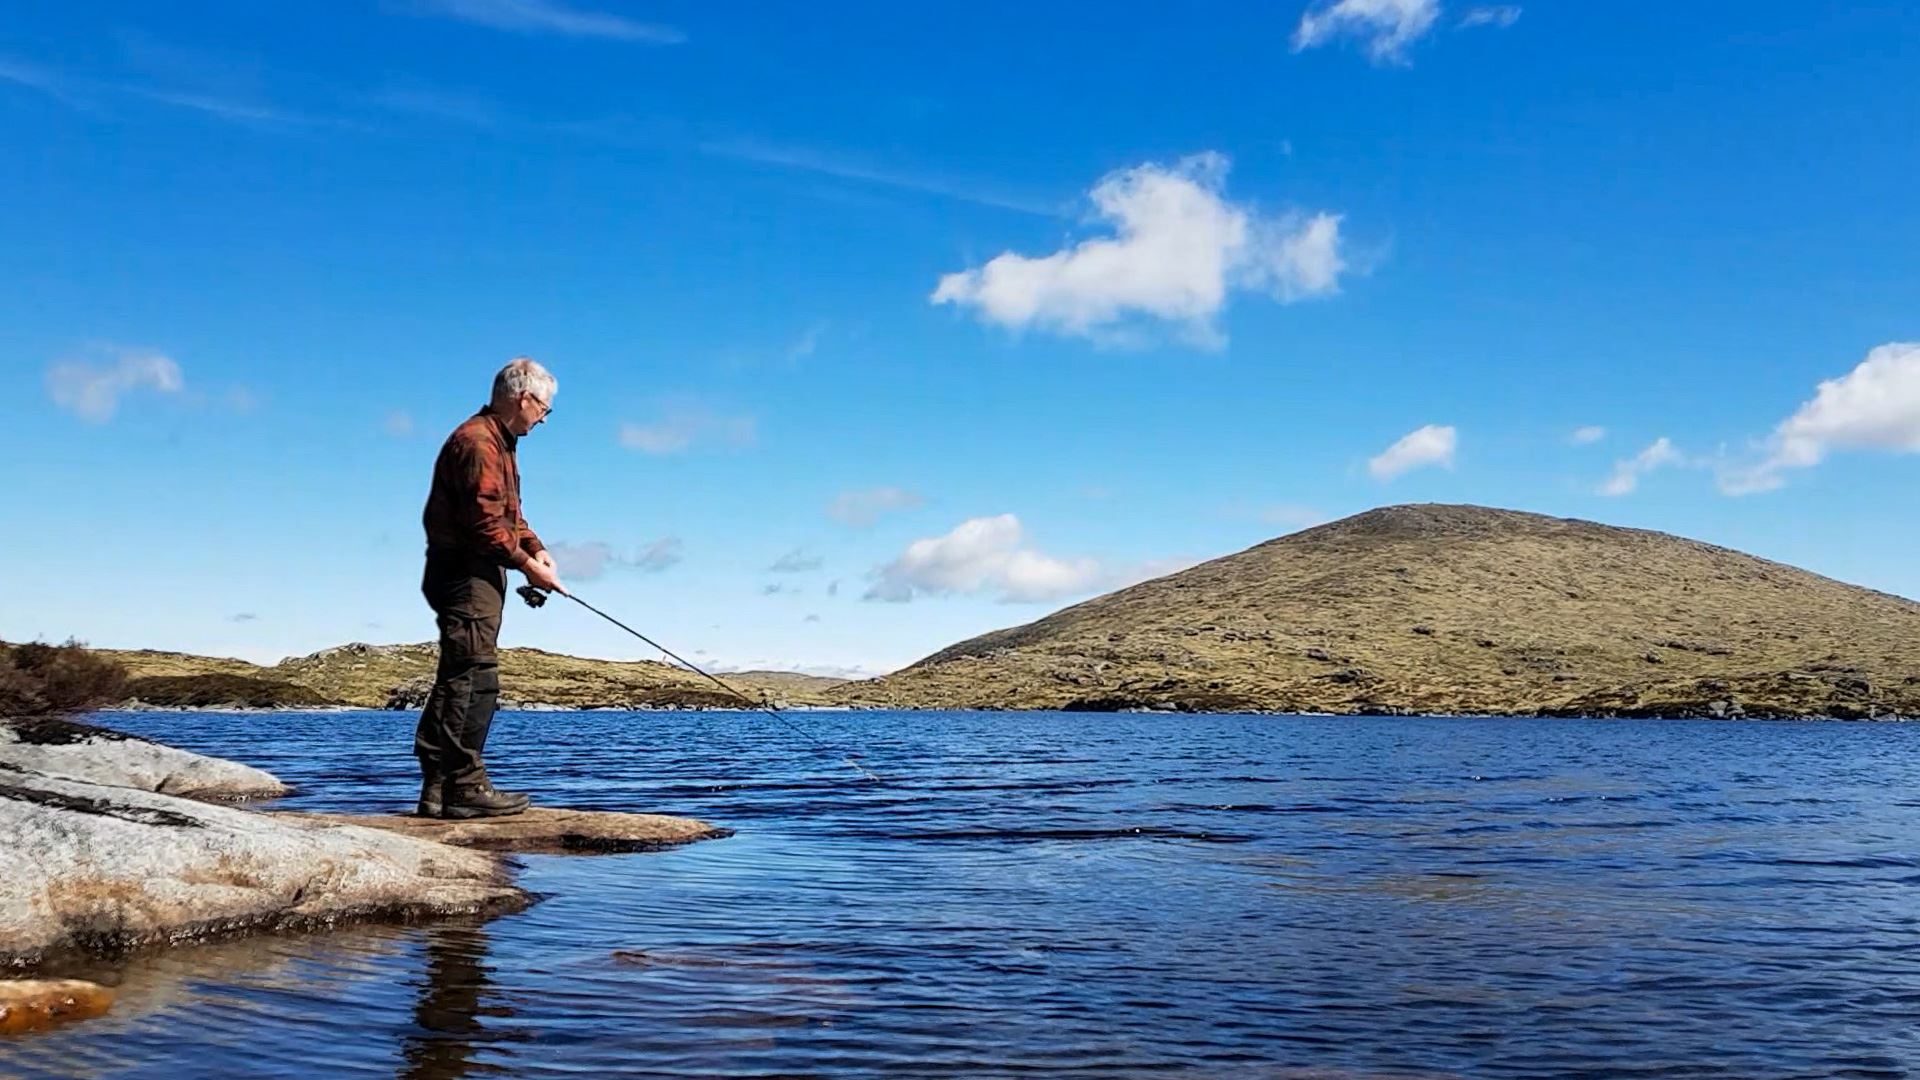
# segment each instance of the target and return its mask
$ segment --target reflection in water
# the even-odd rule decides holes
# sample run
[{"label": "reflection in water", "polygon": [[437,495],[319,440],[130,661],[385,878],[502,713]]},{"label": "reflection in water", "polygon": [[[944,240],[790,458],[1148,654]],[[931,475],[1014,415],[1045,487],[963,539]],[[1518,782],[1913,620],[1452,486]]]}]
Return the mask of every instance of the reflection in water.
[{"label": "reflection in water", "polygon": [[[886,784],[851,780],[837,756],[812,753],[750,714],[504,714],[502,736],[523,749],[498,779],[549,804],[690,814],[738,829],[734,837],[656,854],[524,858],[520,882],[546,899],[526,911],[478,925],[354,929],[159,953],[103,973],[121,997],[109,1016],[0,1046],[0,1078],[643,1076],[1556,1077],[1902,1077],[1920,1061],[1920,964],[1912,936],[1920,921],[1920,725],[1512,721],[1220,716],[819,713],[812,721],[828,741],[861,746]],[[389,805],[412,798],[404,714],[111,716],[106,723],[269,768],[301,787],[288,806],[320,810]]]},{"label": "reflection in water", "polygon": [[485,1041],[486,1026],[481,1021],[482,1014],[505,1017],[513,1015],[503,999],[490,1006],[487,1001],[492,984],[486,959],[487,935],[483,926],[458,924],[429,927],[425,933],[425,968],[419,983],[413,1017],[415,1030],[408,1035],[402,1049],[405,1080],[454,1080],[469,1075],[478,1046]]}]

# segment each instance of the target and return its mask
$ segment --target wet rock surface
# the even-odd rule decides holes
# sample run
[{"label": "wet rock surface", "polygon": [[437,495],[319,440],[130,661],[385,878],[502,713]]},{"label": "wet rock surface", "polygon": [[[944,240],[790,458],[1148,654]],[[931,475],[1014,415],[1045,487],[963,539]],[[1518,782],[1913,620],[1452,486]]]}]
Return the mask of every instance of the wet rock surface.
[{"label": "wet rock surface", "polygon": [[532,898],[509,882],[499,861],[490,855],[383,830],[283,814],[267,814],[139,789],[55,776],[0,764],[0,834],[8,839],[0,854],[0,970],[27,970],[67,953],[109,953],[248,932],[313,929],[360,920],[408,921],[430,917],[501,912],[524,907]]},{"label": "wet rock surface", "polygon": [[615,853],[659,850],[684,844],[732,835],[732,831],[694,819],[654,814],[580,810],[534,806],[521,813],[504,817],[464,820],[443,820],[404,815],[357,815],[286,813],[274,816],[379,829],[414,838],[493,852],[534,853]]},{"label": "wet rock surface", "polygon": [[201,755],[91,725],[58,719],[0,720],[0,765],[30,773],[205,800],[232,800],[273,798],[288,794],[288,787],[269,773],[242,764]]},{"label": "wet rock surface", "polygon": [[72,979],[0,979],[0,1036],[19,1034],[52,1026],[59,1023],[96,1017],[107,1012],[113,1003],[114,994],[110,989],[88,981]]}]

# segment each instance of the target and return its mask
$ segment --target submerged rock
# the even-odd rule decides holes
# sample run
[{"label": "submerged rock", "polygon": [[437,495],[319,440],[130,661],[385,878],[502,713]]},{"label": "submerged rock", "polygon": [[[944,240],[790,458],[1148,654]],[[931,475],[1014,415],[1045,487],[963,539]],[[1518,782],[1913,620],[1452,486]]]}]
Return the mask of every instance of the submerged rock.
[{"label": "submerged rock", "polygon": [[383,830],[203,803],[155,792],[36,773],[0,764],[0,931],[0,970],[28,968],[66,951],[110,952],[251,931],[315,928],[364,919],[396,920],[516,910],[530,902],[529,894],[509,884],[497,858]]},{"label": "submerged rock", "polygon": [[466,820],[444,820],[405,815],[346,815],[285,812],[274,816],[380,829],[424,840],[496,852],[533,853],[614,853],[658,850],[701,840],[730,837],[733,831],[690,818],[648,814],[532,807],[521,813],[503,817]]},{"label": "submerged rock", "polygon": [[0,720],[0,765],[32,773],[199,799],[235,800],[278,797],[288,793],[287,786],[267,772],[241,764],[194,753],[95,726],[56,719]]},{"label": "submerged rock", "polygon": [[23,979],[19,980],[0,980],[0,1035],[10,1035],[35,1030],[66,1021],[96,1017],[108,1011],[114,999],[114,992],[95,983],[73,979],[45,980]]}]

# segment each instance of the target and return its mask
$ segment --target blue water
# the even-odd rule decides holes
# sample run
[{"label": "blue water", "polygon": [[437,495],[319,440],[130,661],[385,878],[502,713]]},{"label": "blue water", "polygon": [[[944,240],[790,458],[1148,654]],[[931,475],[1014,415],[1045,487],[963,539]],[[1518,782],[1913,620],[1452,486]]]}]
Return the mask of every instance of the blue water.
[{"label": "blue water", "polygon": [[[738,830],[735,836],[656,854],[522,858],[521,883],[547,898],[523,913],[480,923],[361,928],[185,948],[79,971],[121,987],[111,1015],[0,1046],[0,1074],[27,1076],[1164,1076],[1241,1077],[1908,1076],[1920,1052],[1920,725],[1883,724],[943,713],[815,713],[798,717],[827,740],[863,749],[877,784],[757,713],[503,713],[488,749],[496,781],[550,804],[692,815]],[[113,715],[103,723],[267,768],[300,787],[288,807],[396,811],[412,803],[411,713]]]}]

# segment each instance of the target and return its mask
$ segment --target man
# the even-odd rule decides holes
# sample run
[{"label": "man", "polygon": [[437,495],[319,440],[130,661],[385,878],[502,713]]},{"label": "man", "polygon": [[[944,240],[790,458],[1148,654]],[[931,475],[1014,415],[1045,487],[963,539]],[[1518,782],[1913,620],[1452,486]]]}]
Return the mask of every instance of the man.
[{"label": "man", "polygon": [[509,570],[518,570],[535,588],[564,593],[551,556],[522,515],[516,452],[518,440],[549,417],[558,381],[536,361],[523,357],[510,361],[494,378],[490,402],[453,431],[439,451],[423,516],[427,545],[422,590],[436,616],[439,632],[439,658],[434,685],[415,732],[415,752],[424,777],[416,811],[419,816],[466,819],[519,813],[529,804],[526,795],[498,790],[490,784],[482,756],[499,695],[497,643]]}]

